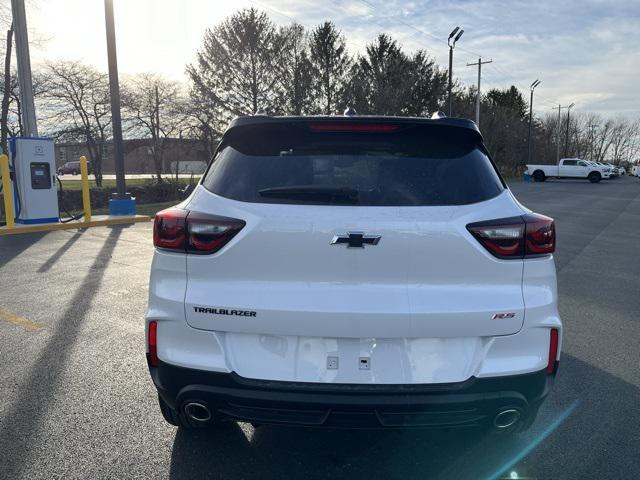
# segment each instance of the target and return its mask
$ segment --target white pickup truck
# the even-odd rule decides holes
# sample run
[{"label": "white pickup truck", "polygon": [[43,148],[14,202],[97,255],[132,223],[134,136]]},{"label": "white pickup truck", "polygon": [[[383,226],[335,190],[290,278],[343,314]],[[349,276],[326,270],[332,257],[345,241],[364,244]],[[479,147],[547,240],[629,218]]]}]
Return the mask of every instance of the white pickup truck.
[{"label": "white pickup truck", "polygon": [[610,174],[610,168],[602,166],[590,161],[576,158],[567,158],[561,159],[558,165],[540,165],[528,164],[527,169],[525,173],[529,175],[537,182],[542,182],[549,178],[568,178],[587,179],[594,184],[605,178],[609,178]]}]

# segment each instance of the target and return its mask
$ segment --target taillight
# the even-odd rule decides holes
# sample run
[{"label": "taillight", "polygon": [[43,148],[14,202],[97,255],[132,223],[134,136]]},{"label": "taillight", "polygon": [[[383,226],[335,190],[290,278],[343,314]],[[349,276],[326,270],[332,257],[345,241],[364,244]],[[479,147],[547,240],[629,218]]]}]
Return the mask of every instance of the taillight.
[{"label": "taillight", "polygon": [[170,208],[159,212],[155,215],[153,236],[154,240],[154,246],[158,248],[179,250],[184,249],[185,241],[185,222],[188,211],[176,208]]},{"label": "taillight", "polygon": [[157,344],[157,321],[150,321],[148,329],[148,362],[151,367],[158,367]]},{"label": "taillight", "polygon": [[557,357],[558,351],[559,333],[558,329],[554,328],[550,330],[550,341],[548,362],[546,370],[547,374],[552,374],[555,372],[556,368]]},{"label": "taillight", "polygon": [[157,213],[154,222],[154,246],[160,249],[200,254],[212,254],[219,250],[225,245],[245,226],[245,222],[241,220],[213,215],[209,215],[176,208],[171,208]]},{"label": "taillight", "polygon": [[498,258],[507,259],[519,259],[553,253],[555,249],[555,227],[553,219],[539,214],[527,214],[527,215],[473,223],[466,226],[469,231],[488,251]]}]

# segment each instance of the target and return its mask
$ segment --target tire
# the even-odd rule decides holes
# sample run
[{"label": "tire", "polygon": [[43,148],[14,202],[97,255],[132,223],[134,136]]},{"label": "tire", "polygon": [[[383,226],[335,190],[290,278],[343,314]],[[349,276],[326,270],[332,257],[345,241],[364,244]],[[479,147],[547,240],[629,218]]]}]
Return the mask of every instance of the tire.
[{"label": "tire", "polygon": [[165,421],[171,425],[186,429],[197,429],[214,426],[216,422],[210,422],[206,423],[193,421],[184,415],[184,413],[179,413],[171,407],[158,395],[158,399],[160,410]]},{"label": "tire", "polygon": [[538,170],[533,173],[533,177],[536,182],[543,182],[546,180],[546,176],[543,171],[539,170]]},{"label": "tire", "polygon": [[601,174],[597,172],[591,172],[588,176],[588,180],[592,183],[599,183],[601,180]]},{"label": "tire", "polygon": [[78,176],[78,172],[75,170],[73,170],[72,173],[72,175],[76,176],[77,174]]}]

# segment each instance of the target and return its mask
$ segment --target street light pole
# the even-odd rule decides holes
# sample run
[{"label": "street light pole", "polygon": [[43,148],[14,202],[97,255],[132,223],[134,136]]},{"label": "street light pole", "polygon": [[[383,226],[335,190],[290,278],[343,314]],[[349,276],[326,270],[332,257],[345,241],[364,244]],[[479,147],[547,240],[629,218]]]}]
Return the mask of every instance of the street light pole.
[{"label": "street light pole", "polygon": [[123,144],[121,119],[120,98],[118,75],[116,44],[114,20],[113,7],[113,0],[104,0],[107,44],[110,95],[114,148],[114,154],[117,195],[118,199],[123,200],[127,198],[126,193]]},{"label": "street light pole", "polygon": [[569,132],[570,118],[570,112],[571,108],[575,105],[575,103],[571,103],[567,108],[567,119],[566,132],[565,145],[564,154],[565,158],[568,157]]},{"label": "street light pole", "polygon": [[532,131],[533,101],[533,97],[535,88],[542,82],[538,79],[532,83],[530,87],[530,93],[531,91],[530,100],[529,125],[528,132],[528,140],[527,144],[528,148],[527,159],[527,163],[530,164],[531,163],[532,149]]},{"label": "street light pole", "polygon": [[453,52],[456,43],[460,38],[464,32],[458,25],[450,34],[448,38],[449,52],[449,67],[448,90],[448,104],[449,110],[448,114],[451,118],[452,114],[452,88],[453,66]]}]

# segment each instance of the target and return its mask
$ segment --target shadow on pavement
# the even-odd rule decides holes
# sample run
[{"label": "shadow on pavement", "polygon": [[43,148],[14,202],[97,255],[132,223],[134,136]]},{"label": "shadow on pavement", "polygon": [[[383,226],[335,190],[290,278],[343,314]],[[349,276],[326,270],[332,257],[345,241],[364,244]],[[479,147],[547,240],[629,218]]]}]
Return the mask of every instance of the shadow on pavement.
[{"label": "shadow on pavement", "polygon": [[99,287],[122,229],[113,227],[83,279],[65,311],[61,315],[51,336],[39,354],[20,389],[15,401],[3,414],[4,419],[10,419],[10,423],[1,425],[0,436],[0,447],[4,457],[0,471],[0,478],[15,479],[21,478],[21,473],[30,461],[27,452],[32,452],[31,443],[40,432],[42,421],[48,410],[49,403],[54,398],[60,378],[65,371],[67,361],[77,336],[81,329],[94,297]]},{"label": "shadow on pavement", "polygon": [[50,258],[39,267],[38,273],[42,273],[48,271],[73,245],[81,236],[87,229],[83,229],[75,232]]},{"label": "shadow on pavement", "polygon": [[525,433],[508,437],[469,429],[385,431],[377,430],[330,430],[267,426],[253,430],[249,425],[232,423],[215,430],[192,431],[180,429],[176,432],[171,463],[171,478],[177,480],[192,478],[241,478],[245,479],[320,478],[350,478],[457,479],[508,478],[510,471],[517,471],[520,478],[604,478],[615,472],[638,473],[639,468],[635,461],[640,444],[640,409],[640,391],[637,387],[566,354],[554,388],[532,429]]},{"label": "shadow on pavement", "polygon": [[46,232],[39,232],[41,233],[20,234],[4,236],[0,237],[0,268],[34,244],[43,238],[46,234]]}]

